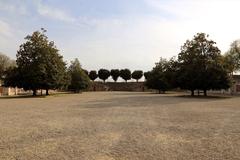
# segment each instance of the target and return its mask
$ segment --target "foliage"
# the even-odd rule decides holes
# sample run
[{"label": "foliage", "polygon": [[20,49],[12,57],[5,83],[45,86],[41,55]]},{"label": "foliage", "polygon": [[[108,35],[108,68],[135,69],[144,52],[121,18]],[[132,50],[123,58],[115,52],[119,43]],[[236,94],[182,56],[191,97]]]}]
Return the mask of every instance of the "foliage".
[{"label": "foliage", "polygon": [[131,78],[131,71],[128,69],[124,69],[120,70],[120,77],[126,81],[126,83],[128,79],[129,81]]},{"label": "foliage", "polygon": [[110,76],[110,72],[106,69],[100,69],[98,72],[98,77],[104,81],[104,84],[105,82]]},{"label": "foliage", "polygon": [[179,65],[178,76],[178,85],[183,89],[187,89],[191,91],[192,95],[194,95],[194,90],[198,89],[204,91],[204,95],[207,95],[207,90],[214,89],[225,89],[229,87],[229,81],[226,68],[225,70],[222,63],[222,57],[219,49],[215,46],[215,42],[211,40],[208,40],[208,35],[201,33],[197,33],[191,41],[187,40],[185,44],[181,47],[181,51],[178,56]]},{"label": "foliage", "polygon": [[90,81],[88,76],[81,67],[80,63],[78,59],[73,60],[75,61],[71,61],[71,64],[68,69],[69,74],[71,78],[71,82],[69,86],[68,85],[69,90],[76,92],[74,93],[79,93],[80,91],[89,87]]},{"label": "foliage", "polygon": [[[26,42],[21,45],[17,53],[17,68],[14,69],[16,73],[15,76],[9,73],[12,71],[9,71],[8,75],[10,76],[5,78],[9,81],[6,84],[10,86],[14,86],[17,84],[17,87],[22,88],[26,90],[33,90],[33,95],[36,95],[37,89],[46,89],[46,93],[48,96],[48,89],[58,89],[63,87],[67,85],[66,65],[64,61],[62,56],[58,54],[58,50],[55,45],[53,41],[49,41],[47,36],[45,34],[46,30],[42,29],[41,31],[36,31],[31,35],[29,35],[25,38]],[[16,80],[13,77],[18,76],[19,76]],[[11,80],[9,79],[11,77],[14,79]],[[17,83],[14,81],[18,81]]]},{"label": "foliage", "polygon": [[95,81],[98,77],[97,71],[93,70],[89,72],[89,78],[93,81]]},{"label": "foliage", "polygon": [[134,79],[138,82],[140,78],[141,79],[143,76],[143,71],[139,70],[135,70],[134,72],[133,70],[132,77]]},{"label": "foliage", "polygon": [[87,76],[89,74],[88,70],[84,69],[82,69]]},{"label": "foliage", "polygon": [[120,75],[120,73],[119,69],[112,69],[110,72],[112,79],[116,82],[118,79]]},{"label": "foliage", "polygon": [[224,64],[226,68],[227,68],[229,73],[233,74],[233,72],[236,72],[240,70],[240,40],[235,40],[231,45],[231,46],[228,52],[224,55]]},{"label": "foliage", "polygon": [[148,72],[144,72],[144,74],[143,74],[146,81],[148,79],[150,72],[149,70]]},{"label": "foliage", "polygon": [[20,75],[17,67],[15,66],[13,67],[11,67],[7,69],[5,73],[6,73],[6,75],[4,79],[4,86],[6,86],[17,87],[21,85],[20,83],[22,78],[21,79],[21,75]]},{"label": "foliage", "polygon": [[5,74],[5,72],[6,72],[8,68],[13,67],[16,65],[14,60],[12,60],[7,56],[1,53],[0,54],[0,81],[4,78]]},{"label": "foliage", "polygon": [[171,88],[171,86],[170,82],[168,78],[169,72],[168,73],[169,67],[169,63],[166,59],[160,58],[160,60],[152,70],[153,71],[148,72],[148,75],[145,84],[148,88],[153,89],[155,89],[159,91],[159,93],[166,93],[164,92]]}]

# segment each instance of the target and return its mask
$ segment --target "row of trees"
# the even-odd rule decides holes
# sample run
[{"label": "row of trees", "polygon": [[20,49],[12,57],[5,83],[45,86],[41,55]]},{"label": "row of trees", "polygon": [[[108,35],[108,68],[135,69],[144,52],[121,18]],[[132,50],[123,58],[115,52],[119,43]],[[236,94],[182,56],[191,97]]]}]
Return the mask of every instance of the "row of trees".
[{"label": "row of trees", "polygon": [[30,35],[25,38],[26,42],[21,45],[17,53],[16,65],[10,67],[3,72],[2,78],[5,86],[12,87],[17,87],[22,88],[25,90],[33,90],[33,95],[37,95],[37,90],[44,89],[46,90],[46,94],[47,96],[50,89],[68,89],[73,91],[78,92],[82,89],[87,88],[90,82],[89,77],[86,75],[79,62],[78,59],[73,60],[68,68],[67,65],[63,60],[63,57],[57,52],[59,52],[55,45],[53,41],[49,41],[47,36],[45,34],[47,30],[41,29],[41,31],[37,31]]},{"label": "row of trees", "polygon": [[202,90],[205,96],[207,94],[207,90],[213,89],[227,89],[231,85],[233,72],[240,70],[240,42],[236,41],[231,45],[231,49],[224,55],[222,55],[215,42],[209,39],[208,35],[199,32],[192,40],[187,40],[185,44],[181,47],[181,51],[176,58],[175,56],[169,60],[162,58],[151,71],[143,73],[143,72],[139,70],[132,72],[128,69],[120,70],[116,69],[111,70],[101,69],[98,71],[87,71],[82,68],[78,59],[73,60],[68,68],[67,65],[64,61],[53,41],[49,41],[47,36],[45,35],[46,30],[42,29],[41,31],[37,31],[25,38],[26,42],[21,45],[17,53],[16,63],[5,56],[0,54],[0,80],[4,81],[5,86],[22,88],[33,91],[33,95],[37,95],[37,90],[45,89],[47,96],[50,89],[68,89],[77,92],[88,87],[90,83],[90,78],[93,82],[97,78],[101,78],[104,82],[111,76],[115,83],[120,77],[126,81],[126,82],[132,78],[138,81],[144,75],[146,81],[146,85],[150,88],[159,90],[160,93],[174,88],[178,88],[190,90],[193,96],[195,90]]},{"label": "row of trees", "polygon": [[110,71],[106,69],[100,69],[98,72],[94,70],[93,70],[88,73],[87,71],[89,78],[93,81],[94,81],[98,78],[104,81],[105,82],[111,76],[114,81],[117,82],[118,78],[120,77],[127,82],[129,80],[134,79],[138,82],[143,76],[143,71],[139,70],[136,70],[131,73],[132,72],[128,69],[123,69],[121,70],[117,69],[113,69]]},{"label": "row of trees", "polygon": [[209,36],[203,33],[199,33],[191,40],[187,40],[185,44],[181,47],[181,51],[178,55],[178,57],[174,57],[169,60],[162,58],[160,60],[152,70],[148,74],[146,84],[149,88],[156,89],[160,92],[164,92],[170,89],[177,88],[185,89],[191,91],[191,95],[194,96],[194,90],[202,90],[205,96],[207,95],[207,91],[210,90],[228,89],[231,84],[231,76],[233,72],[239,69],[240,65],[240,46],[238,42],[234,42],[230,50],[226,55],[222,55],[215,42],[211,40],[208,40]]}]

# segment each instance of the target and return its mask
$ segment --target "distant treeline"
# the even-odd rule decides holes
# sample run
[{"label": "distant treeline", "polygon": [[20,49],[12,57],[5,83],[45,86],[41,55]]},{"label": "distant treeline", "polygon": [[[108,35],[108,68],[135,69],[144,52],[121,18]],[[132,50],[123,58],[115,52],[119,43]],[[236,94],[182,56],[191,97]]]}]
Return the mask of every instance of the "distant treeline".
[{"label": "distant treeline", "polygon": [[103,80],[104,84],[106,80],[110,77],[115,81],[113,82],[117,82],[119,77],[120,77],[127,82],[129,80],[134,79],[138,82],[145,74],[142,70],[136,70],[132,72],[131,73],[130,69],[120,69],[122,70],[116,69],[109,70],[105,69],[101,69],[97,71],[96,70],[92,70],[88,72],[89,71],[85,70],[84,71],[89,77],[92,81],[94,81],[98,78],[102,80]]}]

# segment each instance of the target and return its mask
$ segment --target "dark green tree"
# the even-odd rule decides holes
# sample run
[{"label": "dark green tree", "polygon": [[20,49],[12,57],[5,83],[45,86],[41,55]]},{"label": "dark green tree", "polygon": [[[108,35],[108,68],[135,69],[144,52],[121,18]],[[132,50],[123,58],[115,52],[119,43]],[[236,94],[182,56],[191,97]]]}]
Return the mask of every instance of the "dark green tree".
[{"label": "dark green tree", "polygon": [[71,82],[69,86],[68,85],[68,89],[75,92],[75,93],[79,93],[81,90],[86,89],[89,87],[90,81],[88,76],[81,67],[80,63],[78,59],[73,60],[75,61],[71,61],[71,64],[68,69],[69,74],[71,78]]},{"label": "dark green tree", "polygon": [[141,79],[143,76],[143,71],[139,70],[135,70],[134,72],[133,70],[132,77],[134,79],[138,82],[140,78]]},{"label": "dark green tree", "polygon": [[4,82],[4,86],[9,87],[17,87],[21,85],[21,79],[22,79],[21,75],[20,75],[17,67],[15,66],[13,67],[8,68],[5,72]]},{"label": "dark green tree", "polygon": [[5,76],[5,72],[9,69],[7,68],[13,67],[17,64],[16,63],[15,61],[10,59],[9,57],[1,53],[0,54],[0,82],[2,81]]},{"label": "dark green tree", "polygon": [[110,73],[112,78],[116,83],[120,75],[120,73],[119,69],[112,69]]},{"label": "dark green tree", "polygon": [[148,79],[150,72],[149,70],[148,72],[144,72],[144,74],[143,74],[146,81]]},{"label": "dark green tree", "polygon": [[98,77],[97,71],[93,70],[89,72],[89,78],[93,81],[95,81]]},{"label": "dark green tree", "polygon": [[98,77],[104,81],[104,84],[105,82],[110,76],[110,72],[106,69],[100,69],[98,72]]},{"label": "dark green tree", "polygon": [[131,79],[131,71],[128,69],[124,69],[120,70],[120,77],[127,82],[127,81]]},{"label": "dark green tree", "polygon": [[21,82],[18,87],[23,88],[26,90],[32,90],[35,96],[38,89],[46,89],[46,93],[48,96],[48,89],[56,89],[61,88],[65,81],[66,71],[66,65],[63,60],[63,56],[59,55],[58,50],[55,45],[53,41],[49,41],[47,36],[45,34],[47,30],[41,29],[41,31],[36,31],[31,35],[29,35],[25,38],[26,42],[21,45],[17,53],[17,58],[16,62],[18,67],[17,70],[21,76]]},{"label": "dark green tree", "polygon": [[181,47],[181,51],[178,56],[179,65],[178,78],[178,84],[182,89],[186,89],[191,91],[191,95],[194,96],[194,90],[203,90],[205,97],[207,94],[207,90],[213,89],[227,89],[229,86],[229,80],[228,76],[227,71],[223,66],[222,61],[222,57],[219,50],[214,41],[208,39],[208,35],[201,33],[197,33],[191,41],[187,40],[185,44]]},{"label": "dark green tree", "polygon": [[169,63],[166,59],[161,58],[160,60],[152,70],[153,71],[148,72],[148,75],[145,84],[148,88],[153,89],[155,89],[159,91],[159,93],[166,93],[164,92],[171,88],[171,85],[167,76],[168,75]]}]

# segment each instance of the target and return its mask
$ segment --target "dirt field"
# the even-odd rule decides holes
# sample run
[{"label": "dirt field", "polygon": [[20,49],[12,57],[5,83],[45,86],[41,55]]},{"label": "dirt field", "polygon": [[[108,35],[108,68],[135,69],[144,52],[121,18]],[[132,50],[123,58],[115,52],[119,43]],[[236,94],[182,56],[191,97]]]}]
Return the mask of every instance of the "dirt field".
[{"label": "dirt field", "polygon": [[44,160],[112,160],[186,160],[190,159],[195,160],[225,160],[229,159],[234,160],[240,159],[240,98],[192,98],[180,97],[171,94],[165,95],[161,95],[146,93],[108,92],[95,92],[76,95],[63,95],[53,96],[46,98],[28,98],[6,99],[0,98],[0,160]]}]

